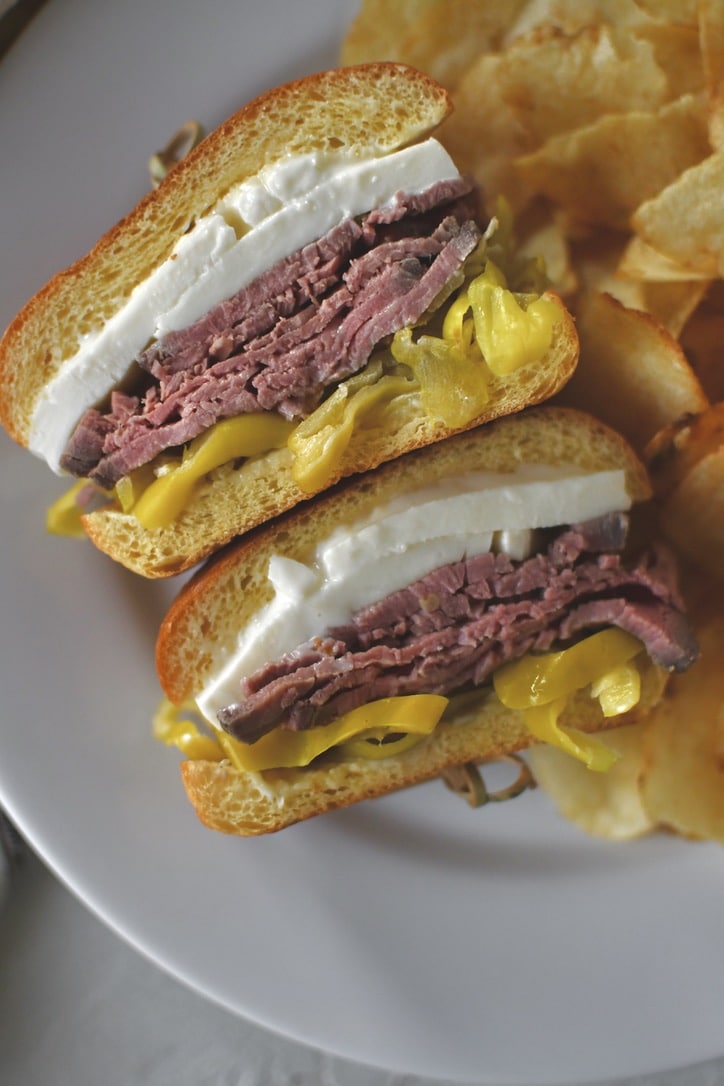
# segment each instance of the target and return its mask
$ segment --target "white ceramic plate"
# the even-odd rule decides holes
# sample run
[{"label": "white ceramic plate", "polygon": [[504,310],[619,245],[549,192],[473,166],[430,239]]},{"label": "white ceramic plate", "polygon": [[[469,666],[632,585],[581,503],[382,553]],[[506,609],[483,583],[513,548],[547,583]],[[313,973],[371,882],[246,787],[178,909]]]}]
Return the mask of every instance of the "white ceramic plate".
[{"label": "white ceramic plate", "polygon": [[[153,671],[154,632],[176,585],[145,584],[82,543],[47,538],[42,527],[45,506],[62,488],[47,470],[1,436],[0,455],[1,562],[0,569],[0,798],[43,857],[91,908],[159,965],[228,1008],[304,1042],[388,1069],[465,1081],[543,1085],[662,1069],[721,1054],[724,1049],[724,946],[721,921],[724,875],[721,849],[658,837],[627,846],[595,842],[559,820],[539,793],[495,809],[473,812],[437,784],[310,823],[266,840],[231,840],[203,831],[182,795],[174,756],[151,742],[148,723],[159,693]],[[147,187],[145,160],[183,120],[193,116],[212,126],[262,88],[333,62],[337,42],[356,4],[334,0],[105,3],[66,0],[46,6],[0,68],[0,116],[2,323],[53,272],[83,252]]]}]

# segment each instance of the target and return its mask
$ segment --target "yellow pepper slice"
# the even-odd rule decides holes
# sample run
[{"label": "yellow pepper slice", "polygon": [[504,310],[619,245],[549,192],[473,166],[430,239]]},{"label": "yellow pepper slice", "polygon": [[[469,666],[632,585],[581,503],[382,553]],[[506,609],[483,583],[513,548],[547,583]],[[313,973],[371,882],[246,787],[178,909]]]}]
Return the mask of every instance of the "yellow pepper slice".
[{"label": "yellow pepper slice", "polygon": [[335,751],[342,760],[351,761],[356,759],[381,760],[405,752],[418,744],[425,737],[411,732],[398,734],[382,729],[373,729],[356,737],[342,744]]},{"label": "yellow pepper slice", "polygon": [[558,724],[558,718],[567,703],[565,697],[527,709],[525,716],[526,725],[532,734],[541,741],[555,746],[584,763],[591,771],[604,772],[609,771],[619,758],[619,754],[597,737],[583,732],[578,729]]},{"label": "yellow pepper slice", "polygon": [[476,338],[489,369],[498,376],[507,375],[543,356],[552,342],[553,328],[559,316],[558,306],[549,298],[541,297],[530,301],[526,308],[522,307],[514,294],[489,274],[491,267],[490,261],[484,275],[478,277],[469,284],[467,294],[473,313]]},{"label": "yellow pepper slice", "polygon": [[162,528],[171,523],[184,509],[197,482],[212,470],[236,458],[256,456],[285,445],[295,425],[273,413],[258,413],[222,420],[189,444],[181,461],[158,477],[144,490],[131,510],[145,529]]},{"label": "yellow pepper slice", "polygon": [[641,675],[635,666],[628,664],[623,664],[614,668],[591,685],[591,696],[598,699],[604,716],[611,717],[627,712],[637,704],[640,698],[641,684]]},{"label": "yellow pepper slice", "polygon": [[194,704],[178,707],[164,699],[153,718],[153,736],[168,746],[175,746],[191,760],[221,760],[227,757],[240,772],[259,772],[267,769],[303,767],[328,750],[336,747],[343,758],[359,757],[372,759],[391,756],[409,748],[433,731],[448,704],[448,699],[431,693],[381,699],[353,710],[327,725],[298,732],[280,726],[250,746],[220,731],[213,736],[204,734],[190,717],[194,712]]},{"label": "yellow pepper slice", "polygon": [[201,732],[196,724],[184,714],[193,711],[193,706],[177,707],[164,698],[153,717],[153,736],[168,746],[175,746],[191,760],[200,760],[219,761],[226,757],[225,752],[214,737]]},{"label": "yellow pepper slice", "polygon": [[353,710],[329,724],[296,732],[280,726],[250,745],[239,742],[220,732],[218,737],[233,765],[242,772],[256,772],[276,768],[290,768],[306,766],[321,754],[373,728],[382,728],[393,733],[411,733],[420,737],[432,733],[448,703],[448,699],[431,693],[381,699]]},{"label": "yellow pepper slice", "polygon": [[410,391],[410,382],[406,377],[389,374],[382,375],[381,367],[372,366],[338,387],[320,407],[299,424],[287,443],[294,457],[292,469],[293,477],[302,490],[312,493],[325,488],[334,475],[340,460],[348,446],[355,428],[368,413],[396,397]]},{"label": "yellow pepper slice", "polygon": [[145,491],[164,470],[171,470],[174,465],[173,459],[169,458],[158,458],[152,463],[137,469],[130,474],[120,479],[116,485],[114,491],[116,497],[119,502],[124,513],[131,512]]},{"label": "yellow pepper slice", "polygon": [[471,314],[469,297],[465,289],[449,307],[442,324],[442,340],[459,345],[465,352],[472,351],[479,360],[482,356],[475,338],[475,326]]},{"label": "yellow pepper slice", "polygon": [[440,337],[424,334],[415,339],[411,328],[402,329],[393,336],[391,352],[396,361],[409,367],[420,385],[423,406],[430,417],[453,427],[464,426],[482,413],[489,398],[488,386],[490,372],[501,377],[540,358],[550,346],[559,312],[556,304],[547,297],[531,298],[525,308],[508,286],[504,274],[497,265],[488,259],[482,272],[468,281],[448,307],[442,322]]},{"label": "yellow pepper slice", "polygon": [[606,772],[617,762],[618,755],[601,740],[578,729],[558,724],[558,719],[569,694],[591,685],[591,696],[598,697],[605,716],[614,716],[627,711],[638,702],[640,695],[640,677],[636,668],[628,663],[644,648],[639,640],[616,627],[598,632],[565,650],[538,655],[531,654],[500,668],[493,676],[494,689],[503,704],[509,708],[523,710],[527,727],[536,738],[556,746],[581,761],[594,771]]},{"label": "yellow pepper slice", "polygon": [[494,689],[503,704],[512,709],[524,709],[550,703],[595,682],[642,651],[642,643],[637,639],[619,628],[609,628],[594,634],[565,650],[538,655],[531,654],[498,668],[493,677]]},{"label": "yellow pepper slice", "polygon": [[80,480],[51,504],[46,513],[46,530],[51,534],[75,538],[81,538],[86,535],[80,519],[82,511],[78,505],[76,499],[79,493],[87,484],[85,480]]},{"label": "yellow pepper slice", "polygon": [[419,385],[422,404],[427,416],[455,428],[464,426],[482,413],[489,399],[489,390],[480,352],[474,342],[464,346],[462,341],[449,341],[443,338],[424,335],[413,341],[411,328],[401,330],[395,335],[391,349],[394,358],[411,369]]}]

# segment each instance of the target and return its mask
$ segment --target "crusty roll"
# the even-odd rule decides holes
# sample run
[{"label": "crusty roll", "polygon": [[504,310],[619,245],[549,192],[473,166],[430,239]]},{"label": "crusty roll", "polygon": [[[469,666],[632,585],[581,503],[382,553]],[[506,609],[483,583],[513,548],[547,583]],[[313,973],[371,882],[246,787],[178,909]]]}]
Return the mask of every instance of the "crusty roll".
[{"label": "crusty roll", "polygon": [[[347,480],[327,494],[301,506],[221,552],[185,585],[163,621],[157,644],[157,669],[166,697],[176,705],[191,705],[233,654],[241,633],[250,627],[274,594],[267,576],[271,555],[311,563],[317,546],[341,525],[361,524],[401,494],[480,472],[513,473],[522,465],[541,464],[587,473],[623,471],[631,503],[643,502],[651,495],[647,474],[627,444],[617,434],[587,415],[561,408],[540,407],[523,412],[402,457],[359,479]],[[378,760],[319,760],[304,768],[269,769],[259,773],[241,773],[227,760],[186,760],[181,768],[185,789],[201,820],[212,829],[245,835],[269,832],[324,812],[436,777],[447,767],[498,758],[534,743],[523,711],[505,708],[486,682],[472,701],[467,698],[453,714],[447,711],[432,733],[408,751]],[[607,720],[589,690],[579,690],[571,697],[559,721],[589,732],[633,721],[657,703],[666,683],[666,668],[654,664],[644,654],[639,666],[642,677],[641,698],[633,710]]]},{"label": "crusty roll", "polygon": [[[93,479],[109,497],[84,509],[83,528],[99,549],[147,578],[169,576],[190,568],[226,542],[352,474],[364,472],[401,454],[551,397],[569,379],[578,359],[578,343],[573,321],[556,295],[545,295],[557,309],[551,340],[538,359],[504,375],[489,374],[489,399],[478,413],[459,425],[447,425],[426,413],[417,383],[412,377],[408,388],[356,424],[345,449],[321,482],[298,481],[292,453],[286,444],[248,457],[233,456],[199,478],[179,512],[166,524],[147,526],[117,494],[114,477],[88,473],[59,437],[51,450],[46,435],[89,381],[80,370],[68,390],[57,391],[59,381],[69,374],[79,355],[137,300],[137,289],[176,258],[178,245],[243,183],[255,181],[266,168],[309,154],[357,163],[415,146],[437,128],[451,109],[448,93],[428,76],[405,66],[380,63],[325,72],[271,90],[244,107],[199,145],[80,261],[54,277],[25,307],[10,325],[0,343],[0,420],[13,438],[47,460],[53,468]],[[69,435],[81,430],[83,419],[97,408],[106,420],[113,389],[122,391],[121,420],[125,410],[145,417],[146,405],[157,400],[157,383],[148,392],[145,364],[138,360],[156,344],[151,334],[114,376],[107,388],[94,378],[97,398],[79,407],[79,417],[67,423]],[[179,458],[191,439],[162,451],[136,471],[167,472],[169,456]],[[248,229],[224,208],[221,212],[242,235]],[[116,448],[116,431],[109,437],[100,429],[105,451]],[[169,335],[158,333],[162,358]],[[128,409],[126,394],[134,396],[140,406]]]}]

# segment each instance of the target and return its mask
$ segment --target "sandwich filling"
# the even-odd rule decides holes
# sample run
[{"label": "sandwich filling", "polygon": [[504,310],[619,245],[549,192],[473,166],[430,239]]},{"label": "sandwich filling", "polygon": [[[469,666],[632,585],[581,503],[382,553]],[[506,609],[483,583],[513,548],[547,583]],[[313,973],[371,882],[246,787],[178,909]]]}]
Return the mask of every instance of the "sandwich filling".
[{"label": "sandwich filling", "polygon": [[250,623],[228,663],[196,700],[208,720],[242,744],[256,744],[274,731],[298,732],[322,728],[373,701],[424,694],[448,697],[485,687],[504,664],[575,645],[593,633],[615,627],[626,633],[624,660],[644,649],[655,663],[669,670],[684,670],[698,653],[677,592],[673,566],[665,551],[649,551],[632,562],[624,559],[630,505],[622,472],[581,473],[575,469],[538,468],[495,477],[449,480],[378,511],[364,522],[333,534],[307,565],[276,556],[269,565],[275,596]]},{"label": "sandwich filling", "polygon": [[180,239],[170,257],[136,288],[120,311],[98,332],[88,336],[43,391],[35,410],[29,447],[55,468],[92,479],[105,489],[167,448],[183,445],[221,419],[249,412],[274,411],[291,420],[303,417],[318,404],[326,388],[362,368],[377,341],[414,322],[443,294],[481,238],[470,189],[441,145],[432,139],[379,158],[360,161],[336,154],[297,156],[277,162],[231,191]]},{"label": "sandwich filling", "polygon": [[356,612],[345,626],[331,628],[257,671],[244,682],[241,699],[223,708],[217,716],[223,728],[238,741],[254,743],[279,726],[295,731],[322,726],[371,701],[422,693],[449,696],[486,685],[501,666],[522,658],[571,645],[582,636],[614,625],[639,640],[654,663],[670,670],[682,670],[693,662],[697,652],[675,591],[668,562],[663,555],[649,555],[626,570],[618,554],[625,540],[627,517],[610,513],[602,518],[564,529],[552,537],[543,552],[521,562],[490,552],[443,566],[399,592]]}]

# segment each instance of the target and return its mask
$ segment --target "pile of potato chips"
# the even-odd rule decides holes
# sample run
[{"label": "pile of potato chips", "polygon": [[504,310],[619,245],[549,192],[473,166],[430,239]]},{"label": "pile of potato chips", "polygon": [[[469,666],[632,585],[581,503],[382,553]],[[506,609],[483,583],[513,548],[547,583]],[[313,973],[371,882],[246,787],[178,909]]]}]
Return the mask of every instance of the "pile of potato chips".
[{"label": "pile of potato chips", "polygon": [[719,0],[403,0],[364,0],[342,47],[342,64],[385,59],[411,64],[428,72],[450,89],[456,109],[438,134],[462,171],[476,176],[491,215],[501,194],[514,210],[518,240],[523,250],[544,256],[551,281],[576,316],[581,346],[580,366],[559,401],[591,412],[626,436],[649,468],[656,493],[655,524],[681,556],[683,592],[703,650],[701,660],[685,675],[671,679],[664,702],[643,722],[611,733],[625,754],[611,773],[595,776],[556,750],[540,747],[530,754],[537,777],[565,815],[594,834],[626,839],[664,826],[686,836],[724,841],[724,4]]}]

